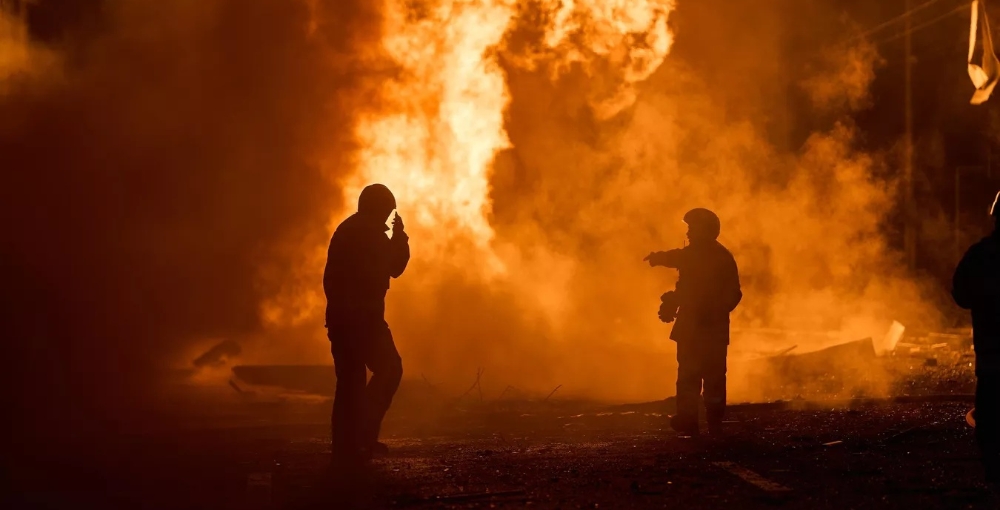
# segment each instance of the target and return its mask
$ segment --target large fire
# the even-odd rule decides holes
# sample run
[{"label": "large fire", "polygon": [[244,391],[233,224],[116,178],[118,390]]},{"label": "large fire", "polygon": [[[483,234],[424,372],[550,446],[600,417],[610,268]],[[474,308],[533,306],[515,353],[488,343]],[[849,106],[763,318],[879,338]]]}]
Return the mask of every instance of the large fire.
[{"label": "large fire", "polygon": [[[595,81],[587,101],[595,117],[603,119],[617,114],[635,102],[637,85],[652,74],[667,56],[673,39],[666,25],[673,0],[584,2],[443,1],[414,4],[397,0],[384,2],[381,48],[368,57],[378,68],[387,68],[371,102],[354,130],[359,144],[355,172],[342,187],[345,209],[332,215],[330,231],[351,211],[361,188],[372,182],[383,182],[396,194],[400,213],[413,236],[414,263],[433,271],[433,267],[462,265],[477,268],[475,277],[491,279],[507,273],[511,264],[532,277],[518,279],[524,293],[560,309],[555,302],[564,299],[566,275],[553,274],[548,267],[524,268],[518,246],[507,243],[498,251],[490,218],[492,209],[490,181],[496,153],[511,146],[504,120],[511,98],[501,60],[514,68],[527,70],[544,69],[554,82],[576,66]],[[296,286],[262,305],[265,322],[275,326],[302,324],[314,317],[324,301],[318,288]],[[303,263],[310,275],[318,274],[325,258],[326,246],[316,246]]]},{"label": "large fire", "polygon": [[489,52],[499,43],[514,13],[513,6],[500,1],[448,2],[420,6],[419,11],[400,1],[388,1],[385,10],[383,49],[397,69],[380,89],[380,105],[358,125],[357,134],[362,145],[356,181],[345,189],[346,201],[351,204],[362,186],[371,182],[383,182],[399,196],[399,209],[413,230],[422,234],[421,249],[439,250],[456,237],[470,240],[478,248],[486,250],[493,234],[489,224],[489,169],[496,151],[509,145],[502,118],[509,98],[501,69]]},{"label": "large fire", "polygon": [[531,25],[542,19],[541,26],[530,27],[543,30],[541,37],[523,46],[508,44],[505,55],[519,66],[533,68],[541,64],[548,64],[552,77],[557,78],[577,64],[595,84],[588,99],[596,117],[602,119],[610,118],[634,103],[636,98],[635,86],[650,77],[663,62],[669,52],[673,39],[667,25],[668,17],[674,6],[673,0],[602,1],[594,0],[573,1],[547,0],[530,6],[539,14],[521,21]]},{"label": "large fire", "polygon": [[[489,245],[494,235],[490,222],[490,174],[495,155],[510,144],[503,120],[510,98],[499,56],[520,67],[550,66],[553,80],[575,64],[606,84],[594,90],[591,104],[597,117],[608,118],[634,102],[636,84],[649,77],[666,57],[672,40],[666,24],[673,1],[575,1],[515,2],[498,0],[433,2],[417,4],[392,0],[385,2],[382,49],[397,68],[381,87],[378,104],[356,129],[361,146],[356,177],[345,189],[345,201],[351,204],[363,185],[381,181],[397,193],[401,213],[421,240],[414,248],[419,257],[440,258],[457,239],[477,248],[477,255],[486,257],[484,269],[491,272],[501,268]],[[524,44],[512,44],[514,30],[528,23],[543,34]]]},{"label": "large fire", "polygon": [[[323,328],[321,276],[332,228],[353,211],[361,185],[382,181],[394,191],[411,237],[412,264],[387,295],[387,315],[410,378],[425,375],[437,385],[467,386],[481,366],[485,385],[507,386],[621,400],[669,396],[673,369],[670,327],[656,320],[659,295],[672,285],[677,272],[651,269],[641,261],[649,251],[682,246],[684,210],[709,207],[722,218],[722,240],[740,264],[746,298],[733,315],[733,356],[770,349],[746,332],[749,328],[833,332],[844,340],[883,336],[894,319],[911,329],[934,327],[936,308],[898,259],[890,232],[898,210],[888,141],[858,143],[864,133],[851,118],[869,102],[878,51],[842,39],[851,22],[833,0],[792,8],[780,3],[676,0],[424,0],[338,1],[78,2],[65,12],[43,2],[0,2],[0,142],[10,173],[5,211],[16,218],[4,257],[16,270],[12,296],[24,296],[15,331],[25,336],[26,373],[70,366],[124,392],[158,378],[154,368],[183,366],[223,339],[241,344],[238,364],[331,363]],[[64,272],[64,253],[72,253],[75,271]],[[733,380],[733,394],[752,385]]]},{"label": "large fire", "polygon": [[[647,251],[680,246],[684,236],[679,217],[690,207],[715,208],[724,222],[722,242],[732,248],[746,278],[748,300],[734,313],[734,325],[840,329],[841,336],[880,335],[902,307],[919,316],[930,316],[912,300],[892,309],[900,296],[918,295],[911,283],[891,270],[894,258],[876,228],[892,207],[891,184],[870,178],[880,160],[855,151],[850,122],[816,132],[795,154],[773,148],[756,117],[737,123],[716,96],[741,86],[710,87],[683,62],[666,63],[674,42],[668,22],[674,10],[674,0],[407,1],[387,0],[380,7],[381,39],[361,56],[371,87],[351,129],[356,143],[350,176],[336,180],[345,206],[330,216],[330,231],[352,211],[361,187],[379,181],[392,189],[411,238],[412,265],[389,294],[387,313],[408,366],[458,380],[479,363],[493,363],[492,377],[508,376],[537,386],[570,382],[583,393],[652,396],[660,391],[649,384],[668,366],[672,348],[665,327],[655,319],[656,297],[670,286],[673,273],[651,271],[640,262]],[[864,105],[877,56],[870,47],[830,49],[833,56],[814,80],[784,77],[807,89],[816,109],[846,116]],[[264,318],[273,328],[308,328],[313,339],[321,333],[317,319],[324,302],[319,285],[326,245],[309,245],[300,284],[264,303]],[[839,203],[836,215],[809,204]]]}]

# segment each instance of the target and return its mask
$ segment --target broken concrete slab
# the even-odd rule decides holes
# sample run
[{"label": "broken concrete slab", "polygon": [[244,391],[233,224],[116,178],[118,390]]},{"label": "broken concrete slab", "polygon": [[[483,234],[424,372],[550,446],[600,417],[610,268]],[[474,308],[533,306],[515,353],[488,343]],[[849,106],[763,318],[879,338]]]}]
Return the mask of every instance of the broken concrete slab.
[{"label": "broken concrete slab", "polygon": [[744,391],[741,397],[750,400],[769,400],[777,398],[791,398],[804,395],[816,397],[823,395],[848,397],[867,395],[875,391],[876,384],[871,380],[873,375],[879,372],[878,358],[871,337],[860,340],[843,343],[814,351],[794,354],[790,353],[733,363],[731,369],[734,379],[745,379],[753,382],[753,391]]},{"label": "broken concrete slab", "polygon": [[893,321],[889,329],[877,348],[877,352],[882,355],[893,352],[905,332],[906,327],[897,321]]},{"label": "broken concrete slab", "polygon": [[216,344],[193,361],[193,365],[199,368],[209,366],[222,366],[228,361],[240,355],[242,351],[241,346],[233,340],[229,339]]},{"label": "broken concrete slab", "polygon": [[336,377],[334,365],[241,365],[232,367],[233,374],[240,380],[250,385],[273,387],[287,390],[326,396],[334,396],[336,384]]},{"label": "broken concrete slab", "polygon": [[766,359],[773,369],[780,373],[794,373],[798,372],[815,373],[825,373],[842,372],[845,368],[875,362],[876,352],[871,337],[863,339],[832,346],[816,351],[798,354],[787,354],[771,357]]}]

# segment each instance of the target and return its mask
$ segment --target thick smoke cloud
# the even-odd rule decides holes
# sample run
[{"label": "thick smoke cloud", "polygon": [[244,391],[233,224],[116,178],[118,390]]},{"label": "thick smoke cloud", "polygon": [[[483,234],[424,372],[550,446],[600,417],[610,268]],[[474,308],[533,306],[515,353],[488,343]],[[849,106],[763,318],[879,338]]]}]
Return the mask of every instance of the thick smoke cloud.
[{"label": "thick smoke cloud", "polygon": [[261,330],[260,303],[293,273],[287,246],[304,242],[325,243],[328,213],[341,207],[335,181],[349,172],[352,118],[366,75],[356,72],[361,51],[379,37],[377,13],[367,11],[366,2],[213,1],[109,1],[76,3],[75,17],[58,16],[61,2],[40,2],[18,17],[18,7],[7,4],[2,19],[11,26],[29,27],[23,34],[47,37],[7,38],[0,50],[33,52],[46,58],[21,61],[22,67],[0,77],[0,162],[3,178],[1,207],[6,226],[3,243],[5,334],[14,401],[29,416],[45,410],[50,424],[73,420],[80,428],[109,426],[102,419],[156,404],[150,393],[163,368],[187,363],[216,338],[234,338]]},{"label": "thick smoke cloud", "polygon": [[[506,126],[513,147],[498,154],[491,183],[496,250],[509,265],[507,278],[485,282],[474,260],[456,270],[435,263],[420,265],[392,291],[390,312],[404,353],[416,369],[455,383],[471,380],[480,365],[498,393],[509,384],[542,392],[562,383],[562,392],[611,399],[652,399],[672,395],[673,347],[655,314],[659,294],[672,286],[674,272],[646,268],[640,259],[651,250],[680,247],[684,240],[683,212],[698,205],[716,210],[723,220],[722,242],[732,249],[742,269],[745,299],[733,319],[737,329],[780,328],[834,334],[833,343],[871,336],[878,342],[894,318],[910,326],[934,327],[938,313],[924,301],[923,289],[902,271],[899,256],[890,245],[886,227],[897,202],[895,181],[881,178],[894,163],[890,154],[863,151],[852,115],[869,104],[868,88],[881,61],[874,48],[857,39],[845,45],[853,27],[830,1],[793,9],[790,3],[730,2],[681,2],[671,18],[677,30],[674,52],[638,89],[635,102],[612,117],[591,107],[594,88],[608,85],[592,79],[590,67],[555,73],[544,63],[526,69],[515,55],[501,53],[511,97]],[[733,359],[788,347],[748,330],[734,334]],[[735,399],[761,397],[751,391],[755,383],[736,376],[729,388]],[[797,337],[800,352],[823,344]],[[541,17],[528,14],[518,20],[529,25]],[[508,41],[507,52],[528,45]]]},{"label": "thick smoke cloud", "polygon": [[[503,276],[488,274],[475,246],[428,252],[434,231],[411,231],[415,259],[389,292],[388,315],[409,376],[460,387],[485,367],[484,388],[496,394],[508,384],[543,393],[562,383],[564,393],[619,400],[663,397],[672,393],[673,348],[655,314],[659,294],[671,287],[674,274],[642,264],[645,253],[683,244],[682,212],[697,205],[714,208],[723,219],[723,236],[742,267],[746,299],[734,319],[735,325],[840,330],[847,336],[881,333],[892,319],[934,322],[915,284],[898,273],[898,259],[886,241],[884,222],[895,206],[894,182],[877,178],[888,163],[884,154],[860,152],[852,113],[868,104],[867,88],[880,59],[869,46],[832,44],[850,25],[838,23],[836,2],[703,1],[680,2],[669,18],[676,36],[670,57],[616,96],[620,68],[603,74],[601,65],[550,68],[522,66],[512,42],[488,53],[499,61],[510,98],[503,124],[512,146],[498,153],[489,177],[491,250],[508,268]],[[148,396],[167,368],[185,366],[219,339],[239,339],[244,363],[329,363],[318,287],[331,224],[349,214],[353,204],[342,200],[341,183],[352,181],[359,165],[355,130],[359,117],[398,103],[385,79],[408,83],[381,49],[378,2],[235,0],[145,2],[110,0],[79,9],[86,13],[31,32],[47,35],[15,46],[46,56],[26,60],[34,65],[0,75],[0,163],[3,167],[3,214],[9,226],[1,255],[9,281],[4,303],[15,383],[24,390],[14,404],[50,411],[49,416],[114,416],[158,401]],[[424,196],[400,196],[403,217]],[[758,348],[753,337],[735,338],[734,350]],[[534,19],[526,6],[517,22]]]}]

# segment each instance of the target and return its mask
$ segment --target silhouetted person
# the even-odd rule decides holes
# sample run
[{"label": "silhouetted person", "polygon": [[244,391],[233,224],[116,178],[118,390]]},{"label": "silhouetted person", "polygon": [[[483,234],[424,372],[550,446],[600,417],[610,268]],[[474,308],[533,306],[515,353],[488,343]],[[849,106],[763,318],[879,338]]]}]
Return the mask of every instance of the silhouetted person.
[{"label": "silhouetted person", "polygon": [[1000,197],[999,192],[991,210],[994,226],[992,234],[973,245],[965,254],[958,265],[954,274],[952,294],[956,303],[962,308],[971,310],[974,346],[976,357],[975,373],[977,378],[975,405],[976,438],[980,448],[988,482],[1000,483],[1000,208],[996,202]]},{"label": "silhouetted person", "polygon": [[[327,301],[326,320],[337,379],[332,415],[332,453],[335,466],[353,465],[367,461],[371,455],[387,449],[377,441],[381,423],[402,378],[402,364],[389,328],[384,319],[384,300],[391,279],[401,276],[409,260],[408,239],[398,212],[394,220],[391,240],[387,235],[386,221],[396,206],[395,199],[388,188],[380,184],[371,184],[360,193],[358,211],[340,224],[331,239],[323,282]],[[366,367],[373,373],[366,386]]]},{"label": "silhouetted person", "polygon": [[726,362],[729,339],[729,314],[738,304],[742,297],[737,266],[732,254],[716,240],[721,230],[719,218],[708,209],[696,208],[686,213],[683,219],[688,226],[687,236],[690,242],[685,248],[652,253],[645,258],[652,267],[661,266],[679,269],[679,276],[675,290],[664,295],[660,313],[661,321],[670,322],[677,318],[669,337],[677,343],[678,376],[677,381],[677,412],[671,421],[671,427],[681,433],[697,434],[699,400],[704,382],[704,399],[709,432],[715,434],[720,432],[726,404]]}]

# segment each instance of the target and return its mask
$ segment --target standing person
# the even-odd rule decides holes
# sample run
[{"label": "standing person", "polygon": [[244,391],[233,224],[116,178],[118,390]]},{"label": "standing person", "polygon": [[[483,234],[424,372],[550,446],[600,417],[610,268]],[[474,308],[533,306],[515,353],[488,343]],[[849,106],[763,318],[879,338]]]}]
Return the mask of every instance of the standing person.
[{"label": "standing person", "polygon": [[994,483],[1000,482],[1000,209],[997,202],[1000,198],[999,192],[990,211],[994,224],[992,233],[969,248],[959,263],[953,277],[952,295],[958,306],[972,311],[973,339],[976,361],[975,372],[977,380],[975,403],[975,434],[981,453],[987,481]]},{"label": "standing person", "polygon": [[688,226],[687,236],[691,244],[683,248],[651,253],[644,259],[653,267],[659,266],[679,269],[679,275],[675,292],[665,294],[659,317],[666,323],[677,319],[670,336],[677,344],[678,377],[676,385],[677,399],[677,413],[671,420],[671,426],[682,434],[698,434],[698,402],[704,382],[704,400],[709,431],[712,435],[720,433],[726,404],[726,362],[729,339],[729,315],[742,299],[737,265],[731,253],[717,241],[721,227],[719,218],[711,211],[703,208],[695,208],[686,213],[682,219]]},{"label": "standing person", "polygon": [[[331,239],[323,282],[327,302],[326,322],[337,379],[332,415],[332,458],[335,466],[350,466],[364,463],[375,453],[384,453],[388,448],[377,440],[381,424],[401,380],[402,364],[389,328],[384,319],[384,300],[391,278],[398,278],[406,267],[410,256],[408,240],[401,217],[397,214],[393,222],[391,238],[386,235],[390,228],[385,224],[396,206],[395,198],[388,188],[381,184],[371,184],[360,193],[357,212],[339,224]],[[366,368],[372,371],[371,381],[366,383],[367,375]]]}]

